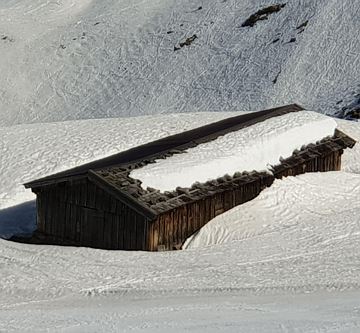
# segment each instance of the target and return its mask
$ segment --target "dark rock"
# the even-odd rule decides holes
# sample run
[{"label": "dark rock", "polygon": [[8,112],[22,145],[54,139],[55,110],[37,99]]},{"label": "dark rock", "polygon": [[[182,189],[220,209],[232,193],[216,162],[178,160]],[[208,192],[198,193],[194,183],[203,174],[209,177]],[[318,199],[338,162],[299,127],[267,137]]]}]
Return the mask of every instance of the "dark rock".
[{"label": "dark rock", "polygon": [[185,46],[190,46],[195,40],[196,39],[198,38],[196,34],[192,35],[194,36],[189,37],[184,41],[186,42],[182,42],[179,44],[181,48]]},{"label": "dark rock", "polygon": [[174,47],[174,51],[177,51],[186,46],[190,46],[194,41],[194,40],[198,38],[196,34],[195,34],[192,36],[187,38],[184,42],[180,42],[179,45],[179,47],[175,46]]},{"label": "dark rock", "polygon": [[252,27],[259,21],[268,19],[268,16],[279,11],[286,6],[286,2],[285,4],[278,4],[269,6],[259,10],[254,14],[251,15],[242,25],[242,27]]},{"label": "dark rock", "polygon": [[298,30],[302,29],[302,31],[304,31],[303,27],[304,29],[308,24],[309,21],[307,19],[306,21],[302,23],[302,24],[295,28]]}]

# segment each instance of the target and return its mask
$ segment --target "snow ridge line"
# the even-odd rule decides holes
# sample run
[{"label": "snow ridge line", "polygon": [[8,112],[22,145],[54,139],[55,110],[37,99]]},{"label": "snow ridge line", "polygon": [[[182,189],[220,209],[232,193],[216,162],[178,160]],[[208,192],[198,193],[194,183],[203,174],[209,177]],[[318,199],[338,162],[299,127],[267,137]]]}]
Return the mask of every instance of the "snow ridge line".
[{"label": "snow ridge line", "polygon": [[350,283],[333,282],[335,283],[290,285],[284,285],[261,287],[230,287],[226,286],[222,287],[206,288],[191,288],[169,289],[154,290],[138,288],[118,288],[103,286],[105,287],[96,287],[80,290],[80,294],[87,297],[97,297],[114,295],[124,297],[149,297],[166,296],[189,295],[194,296],[201,295],[234,294],[268,295],[275,294],[279,295],[279,294],[291,292],[293,294],[313,293],[321,291],[331,292],[336,291],[341,291],[339,292],[358,290],[360,289],[360,283]]}]

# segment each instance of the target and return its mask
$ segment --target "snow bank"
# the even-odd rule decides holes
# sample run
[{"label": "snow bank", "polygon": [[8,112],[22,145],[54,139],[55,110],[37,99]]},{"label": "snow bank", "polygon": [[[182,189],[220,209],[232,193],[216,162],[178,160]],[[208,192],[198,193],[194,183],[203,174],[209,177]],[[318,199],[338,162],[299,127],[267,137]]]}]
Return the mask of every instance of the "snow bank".
[{"label": "snow bank", "polygon": [[163,160],[157,160],[156,163],[147,165],[130,173],[131,177],[142,181],[142,188],[150,187],[164,191],[170,191],[178,187],[189,187],[196,182],[204,182],[221,177],[227,174],[232,175],[236,172],[251,171],[270,171],[273,165],[279,164],[279,159],[291,156],[294,150],[299,149],[304,145],[317,142],[325,137],[333,135],[337,125],[334,119],[313,112],[303,111],[284,115],[280,117],[275,117],[247,128],[227,134],[212,141],[187,150],[186,153],[175,155]]},{"label": "snow bank", "polygon": [[351,149],[346,149],[342,157],[342,170],[348,172],[360,174],[360,122],[349,121],[337,119],[338,128],[351,137],[357,141],[357,144]]},{"label": "snow bank", "polygon": [[[360,175],[337,172],[328,172],[326,173],[310,173],[295,177],[287,177],[281,180],[275,180],[274,184],[260,193],[258,197],[251,201],[236,207],[218,216],[208,223],[195,235],[189,238],[184,245],[184,248],[200,248],[211,245],[229,243],[236,241],[265,239],[275,233],[279,238],[279,244],[271,247],[282,246],[282,241],[288,237],[294,239],[293,231],[296,235],[297,239],[292,246],[287,238],[287,251],[289,255],[293,251],[307,252],[312,245],[325,246],[332,244],[336,244],[343,239],[347,239],[351,242],[353,237],[360,238],[360,201],[357,199],[360,193]],[[336,236],[324,237],[329,233],[336,233]],[[353,216],[349,221],[345,216]],[[280,252],[285,255],[284,251]]]}]

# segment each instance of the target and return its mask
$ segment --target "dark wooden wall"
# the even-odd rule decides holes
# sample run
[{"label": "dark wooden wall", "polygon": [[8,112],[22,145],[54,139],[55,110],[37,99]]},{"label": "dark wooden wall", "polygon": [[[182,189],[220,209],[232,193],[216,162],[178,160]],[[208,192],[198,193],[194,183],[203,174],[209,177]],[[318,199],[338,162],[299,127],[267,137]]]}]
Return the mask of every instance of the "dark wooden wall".
[{"label": "dark wooden wall", "polygon": [[54,243],[65,245],[71,245],[84,246],[107,249],[147,250],[147,245],[146,230],[148,222],[143,216],[138,214],[126,206],[86,179],[80,181],[61,183],[56,185],[43,187],[37,194],[38,216],[38,231],[46,236]]},{"label": "dark wooden wall", "polygon": [[274,167],[274,174],[275,178],[280,178],[288,176],[294,176],[305,173],[310,172],[318,172],[337,171],[341,171],[341,157],[343,153],[343,150],[336,150],[328,153],[324,155],[314,154],[309,153],[301,156],[287,159],[286,162]]},{"label": "dark wooden wall", "polygon": [[238,205],[251,200],[258,196],[263,189],[271,185],[275,178],[279,178],[298,175],[306,172],[329,171],[336,171],[341,169],[341,155],[343,150],[331,152],[324,156],[316,155],[302,155],[302,157],[294,157],[293,161],[288,158],[288,163],[275,168],[274,172],[274,176],[265,177],[244,183],[239,183],[235,189],[229,191],[225,191],[206,198],[180,207],[176,209],[162,214],[150,225],[149,234],[149,250],[154,251],[180,249],[184,241],[212,219],[226,211]]}]

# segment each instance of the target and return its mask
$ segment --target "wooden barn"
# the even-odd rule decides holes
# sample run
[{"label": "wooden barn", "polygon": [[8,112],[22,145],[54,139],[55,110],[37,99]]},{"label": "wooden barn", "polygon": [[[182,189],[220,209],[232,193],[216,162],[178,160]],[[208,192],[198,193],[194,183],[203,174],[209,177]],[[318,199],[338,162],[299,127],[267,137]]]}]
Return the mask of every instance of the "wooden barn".
[{"label": "wooden barn", "polygon": [[334,136],[325,138],[316,144],[308,145],[273,167],[273,174],[262,172],[239,172],[232,176],[226,176],[201,184],[197,183],[190,188],[178,188],[171,192],[162,192],[152,189],[143,189],[139,180],[130,178],[130,172],[160,158],[165,158],[180,153],[189,148],[214,139],[230,132],[239,130],[270,118],[304,110],[296,104],[283,107],[237,116],[149,143],[98,161],[25,184],[29,188],[37,195],[37,231],[33,239],[44,243],[53,244],[83,246],[106,249],[139,250],[155,251],[179,249],[185,240],[216,216],[238,205],[253,199],[265,188],[271,185],[276,178],[308,172],[340,170],[343,150],[354,145],[355,141],[336,129]]}]

